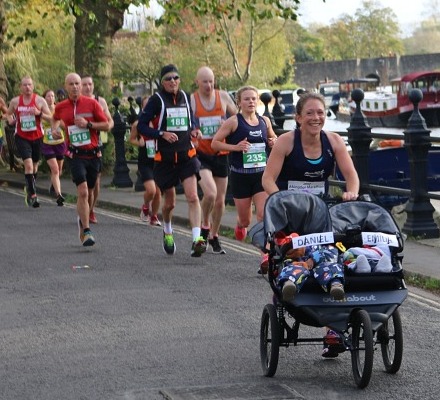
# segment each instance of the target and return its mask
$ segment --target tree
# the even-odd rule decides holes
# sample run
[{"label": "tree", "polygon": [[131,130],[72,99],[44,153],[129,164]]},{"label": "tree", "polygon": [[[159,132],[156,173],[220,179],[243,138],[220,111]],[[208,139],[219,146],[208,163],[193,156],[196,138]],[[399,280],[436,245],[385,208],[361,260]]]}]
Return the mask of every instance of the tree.
[{"label": "tree", "polygon": [[402,42],[399,36],[400,31],[396,16],[392,9],[388,8],[380,8],[380,3],[373,0],[364,0],[361,8],[358,8],[353,16],[347,14],[343,15],[329,26],[317,30],[317,34],[326,43],[326,49],[323,58],[337,60],[343,59],[379,57],[393,53],[397,53],[402,54],[403,49]]},{"label": "tree", "polygon": [[116,81],[125,83],[138,82],[144,83],[150,90],[150,94],[153,94],[153,89],[157,84],[156,80],[161,67],[166,61],[166,51],[164,51],[164,45],[159,34],[154,32],[128,33],[128,32],[117,34],[113,42],[113,77]]},{"label": "tree", "polygon": [[112,39],[116,32],[122,28],[124,11],[129,7],[130,1],[112,1],[106,2],[95,0],[83,0],[80,2],[70,2],[76,3],[77,7],[71,7],[75,20],[75,70],[79,75],[88,74],[94,77],[95,84],[97,92],[105,95],[109,95],[111,91],[112,61]]},{"label": "tree", "polygon": [[419,26],[414,31],[412,36],[404,40],[404,43],[406,54],[420,54],[433,53],[440,52],[440,19],[433,16],[432,18],[421,22]]},{"label": "tree", "polygon": [[[66,13],[72,15],[75,19],[75,31],[80,34],[75,34],[75,68],[78,73],[88,73],[95,77],[97,89],[104,95],[110,93],[112,64],[112,54],[111,49],[113,36],[122,26],[124,12],[130,4],[148,4],[149,0],[112,0],[105,2],[98,0],[52,0],[54,4],[63,8]],[[166,10],[168,24],[178,19],[179,12],[185,9],[191,9],[197,17],[203,17],[213,15],[216,20],[221,20],[216,26],[220,28],[230,20],[235,18],[240,22],[243,12],[249,17],[253,28],[258,21],[271,19],[278,17],[285,19],[296,18],[295,9],[300,0],[293,0],[281,2],[277,0],[244,0],[240,2],[216,0],[181,0],[169,1],[164,0],[160,1]],[[4,33],[7,27],[6,13],[2,12],[6,1],[14,7],[23,7],[31,2],[31,0],[0,0],[0,19],[1,28],[0,47],[4,42]],[[253,53],[253,45],[250,41],[249,59],[245,70],[244,77],[249,76]],[[0,58],[0,86],[5,78],[2,61]],[[216,29],[219,35],[222,29]],[[28,34],[33,35],[34,31],[29,31]],[[1,90],[6,91],[6,84]]]},{"label": "tree", "polygon": [[[3,51],[0,51],[0,96],[6,99],[8,95],[7,84],[7,80],[5,71],[4,66],[4,62]],[[2,48],[5,40],[5,35],[7,28],[7,24],[4,0],[0,0],[0,48]]]},{"label": "tree", "polygon": [[74,58],[73,46],[74,42],[73,19],[65,14],[55,4],[42,0],[32,0],[27,3],[24,9],[9,9],[8,16],[9,25],[7,39],[4,45],[4,53],[5,71],[8,78],[8,89],[10,93],[16,94],[19,89],[19,82],[24,75],[30,75],[34,80],[37,90],[41,93],[48,88],[55,89],[63,85],[65,74],[73,69]]},{"label": "tree", "polygon": [[419,54],[440,52],[440,0],[431,0],[425,2],[425,10],[424,15],[425,19],[420,22],[413,32],[411,36],[405,39],[404,43],[406,54]]},{"label": "tree", "polygon": [[[209,65],[215,72],[217,86],[226,89],[235,89],[244,83],[241,76],[236,75],[227,47],[213,32],[215,21],[211,18],[194,18],[194,14],[189,10],[185,10],[180,15],[181,20],[172,26],[166,26],[164,33],[167,39],[169,49],[173,49],[169,61],[177,64],[182,78],[182,84],[186,90],[193,90],[194,74],[201,65]],[[267,87],[276,75],[280,74],[287,60],[291,60],[291,54],[289,46],[285,38],[284,32],[281,32],[269,41],[261,41],[259,37],[266,38],[282,27],[283,22],[278,20],[262,22],[255,33],[254,42],[262,44],[254,54],[252,62],[254,67],[259,73],[248,77],[246,83],[257,86]],[[237,53],[238,62],[242,64],[246,62],[248,56],[249,30],[246,24],[236,23],[230,32],[234,39],[234,43]]]},{"label": "tree", "polygon": [[[255,41],[256,33],[261,28],[264,21],[272,21],[278,18],[285,20],[297,18],[296,11],[299,0],[294,0],[281,2],[274,0],[250,0],[239,2],[232,0],[203,0],[199,1],[185,0],[170,0],[162,2],[165,12],[161,21],[171,25],[182,21],[182,15],[186,10],[190,10],[196,19],[201,18],[211,18],[212,23],[211,30],[202,36],[206,41],[212,34],[224,43],[230,56],[236,77],[243,83],[248,81],[251,75],[251,69],[255,53],[266,43],[282,32],[284,25],[274,30],[272,29],[269,35],[260,38],[259,42]],[[240,49],[236,41],[236,31],[245,29],[247,33],[247,38],[244,50]],[[241,60],[241,54],[245,54],[244,60]]]}]

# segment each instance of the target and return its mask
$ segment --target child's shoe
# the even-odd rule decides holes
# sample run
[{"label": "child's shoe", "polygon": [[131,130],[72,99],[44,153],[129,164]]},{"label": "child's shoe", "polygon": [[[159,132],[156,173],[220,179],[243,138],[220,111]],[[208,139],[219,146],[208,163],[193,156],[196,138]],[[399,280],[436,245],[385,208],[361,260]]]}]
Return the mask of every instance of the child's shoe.
[{"label": "child's shoe", "polygon": [[371,267],[365,255],[361,254],[356,259],[356,265],[355,272],[358,273],[371,273]]},{"label": "child's shoe", "polygon": [[330,295],[336,300],[343,300],[345,296],[345,293],[343,284],[339,281],[336,280],[331,283],[330,290]]},{"label": "child's shoe", "polygon": [[287,280],[284,284],[282,290],[282,297],[283,301],[287,302],[293,300],[294,297],[297,289],[295,283],[290,280]]},{"label": "child's shoe", "polygon": [[393,266],[391,262],[391,260],[387,255],[383,255],[377,263],[374,269],[374,272],[387,273],[391,272],[393,268]]}]

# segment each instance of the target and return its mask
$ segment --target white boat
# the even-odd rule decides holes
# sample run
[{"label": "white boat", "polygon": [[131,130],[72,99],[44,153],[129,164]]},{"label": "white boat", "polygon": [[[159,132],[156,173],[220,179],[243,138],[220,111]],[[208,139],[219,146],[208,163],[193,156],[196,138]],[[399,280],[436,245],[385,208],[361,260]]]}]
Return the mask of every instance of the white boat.
[{"label": "white boat", "polygon": [[380,87],[370,91],[366,84],[371,84],[371,79],[362,79],[356,80],[357,87],[353,86],[346,90],[344,97],[341,89],[341,99],[338,110],[336,114],[338,119],[344,121],[349,121],[355,110],[355,105],[354,101],[350,101],[349,96],[354,88],[361,88],[364,92],[364,98],[360,104],[361,110],[367,119],[368,123],[371,127],[381,127],[406,128],[409,118],[413,111],[414,107],[409,98],[409,92],[415,88],[422,90],[423,98],[419,104],[419,110],[425,120],[428,127],[440,127],[440,71],[422,71],[408,74],[400,78],[393,79],[390,87]]}]

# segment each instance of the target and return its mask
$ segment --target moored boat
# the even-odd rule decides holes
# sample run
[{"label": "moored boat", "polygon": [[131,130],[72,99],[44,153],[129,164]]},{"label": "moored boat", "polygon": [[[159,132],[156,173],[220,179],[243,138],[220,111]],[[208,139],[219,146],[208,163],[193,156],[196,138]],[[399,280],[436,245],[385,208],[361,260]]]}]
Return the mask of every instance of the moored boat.
[{"label": "moored boat", "polygon": [[349,121],[356,107],[355,103],[348,98],[349,94],[355,88],[360,88],[364,90],[364,98],[360,104],[361,110],[367,119],[368,123],[371,127],[380,127],[405,128],[412,113],[414,108],[413,104],[409,98],[409,92],[413,89],[420,89],[424,97],[419,104],[419,110],[425,120],[428,127],[440,127],[440,71],[422,71],[409,74],[391,81],[391,86],[387,87],[376,87],[375,90],[370,90],[361,83],[366,83],[370,84],[372,80],[367,78],[358,80],[351,80],[359,83],[357,87],[353,85],[350,91],[345,88],[341,84],[346,84],[350,81],[340,82],[341,100],[337,113],[337,118],[342,121]]}]

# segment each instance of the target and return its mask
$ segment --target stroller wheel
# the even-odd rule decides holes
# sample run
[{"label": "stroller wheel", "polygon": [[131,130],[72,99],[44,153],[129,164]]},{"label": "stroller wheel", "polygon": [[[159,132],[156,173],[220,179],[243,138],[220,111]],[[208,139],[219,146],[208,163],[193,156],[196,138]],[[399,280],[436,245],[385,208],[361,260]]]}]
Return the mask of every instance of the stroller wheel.
[{"label": "stroller wheel", "polygon": [[378,330],[377,337],[378,343],[380,343],[383,360],[386,372],[395,374],[400,369],[403,353],[403,336],[401,319],[400,314],[397,308],[392,315],[384,325]]},{"label": "stroller wheel", "polygon": [[372,372],[374,351],[373,334],[370,317],[367,311],[363,310],[357,310],[352,316],[351,320],[352,330],[351,356],[352,364],[352,369],[355,382],[359,388],[365,388],[369,383]]},{"label": "stroller wheel", "polygon": [[260,335],[260,354],[262,367],[264,375],[268,377],[271,377],[275,375],[277,368],[279,356],[279,351],[281,336],[281,328],[278,321],[276,307],[272,304],[267,304],[264,308],[262,313]]}]

